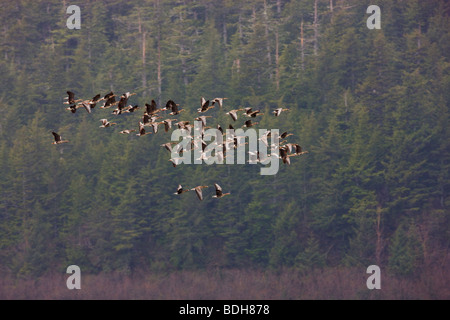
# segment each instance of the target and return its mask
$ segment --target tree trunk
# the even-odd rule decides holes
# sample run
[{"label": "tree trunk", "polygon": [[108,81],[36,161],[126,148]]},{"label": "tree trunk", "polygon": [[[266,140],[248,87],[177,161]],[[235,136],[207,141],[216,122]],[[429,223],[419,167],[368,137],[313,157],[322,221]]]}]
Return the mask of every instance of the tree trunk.
[{"label": "tree trunk", "polygon": [[278,92],[280,85],[280,77],[279,58],[279,37],[278,28],[276,28],[275,35],[275,43],[276,47],[275,48],[275,58],[276,70],[275,68],[276,74],[275,73],[276,78],[276,89]]},{"label": "tree trunk", "polygon": [[264,0],[264,9],[263,13],[264,19],[265,32],[266,42],[266,46],[268,62],[268,66],[270,67],[272,62],[271,57],[271,52],[269,34],[269,23],[267,11],[267,5],[266,0]]},{"label": "tree trunk", "polygon": [[314,34],[314,55],[317,55],[318,49],[318,7],[317,9],[318,0],[315,0],[314,3],[314,20],[313,24]]},{"label": "tree trunk", "polygon": [[377,265],[379,266],[381,262],[382,242],[382,237],[381,218],[381,209],[382,209],[380,204],[378,204],[376,210],[377,219],[376,222],[376,233],[377,237],[376,246],[376,253],[375,251],[376,261]]},{"label": "tree trunk", "polygon": [[301,68],[303,71],[304,67],[304,31],[303,24],[304,26],[303,19],[302,17],[300,28],[300,44],[301,62]]}]

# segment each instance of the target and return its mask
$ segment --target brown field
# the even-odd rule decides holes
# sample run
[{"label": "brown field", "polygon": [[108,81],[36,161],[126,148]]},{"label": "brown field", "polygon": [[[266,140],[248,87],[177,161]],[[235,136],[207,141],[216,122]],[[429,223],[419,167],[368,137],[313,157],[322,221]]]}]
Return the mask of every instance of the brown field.
[{"label": "brown field", "polygon": [[0,299],[6,300],[27,299],[41,299],[45,300],[60,299],[77,299],[94,300],[98,299],[119,300],[143,299],[148,300],[242,300],[252,299],[259,300],[365,300],[386,299],[390,300],[407,299],[440,300],[450,299],[450,276],[445,268],[429,270],[414,278],[398,278],[381,271],[381,290],[369,290],[366,286],[366,280],[370,276],[360,269],[329,268],[305,273],[287,269],[277,272],[253,270],[180,271],[168,273],[136,272],[131,275],[126,275],[118,273],[86,274],[81,270],[81,290],[70,290],[66,288],[67,273],[56,276],[44,276],[37,279],[14,279],[3,275],[0,281]]}]

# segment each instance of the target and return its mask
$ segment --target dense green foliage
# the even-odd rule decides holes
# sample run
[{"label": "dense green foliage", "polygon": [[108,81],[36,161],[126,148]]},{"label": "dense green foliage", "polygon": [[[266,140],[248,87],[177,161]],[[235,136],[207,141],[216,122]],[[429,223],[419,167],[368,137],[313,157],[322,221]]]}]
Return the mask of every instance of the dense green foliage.
[{"label": "dense green foliage", "polygon": [[[75,264],[90,272],[117,270],[129,272],[143,267],[155,270],[212,268],[293,267],[304,271],[314,267],[383,265],[401,276],[409,276],[434,263],[444,264],[450,243],[449,180],[450,35],[449,4],[445,0],[418,1],[379,0],[382,29],[370,31],[366,26],[368,1],[317,0],[317,22],[314,16],[314,0],[269,1],[189,0],[76,1],[81,9],[81,30],[69,30],[66,26],[67,15],[63,2],[54,0],[24,1],[2,1],[0,43],[0,269],[19,275],[39,275]],[[309,154],[293,158],[290,166],[281,164],[276,176],[261,176],[257,165],[170,165],[170,154],[159,145],[170,140],[170,133],[160,132],[144,137],[117,134],[122,129],[135,129],[142,113],[116,116],[96,107],[90,115],[81,108],[74,115],[65,109],[63,97],[68,89],[88,100],[96,94],[136,92],[129,102],[142,106],[154,99],[161,105],[171,98],[187,110],[175,118],[193,121],[201,98],[227,97],[222,110],[217,107],[209,111],[209,125],[227,127],[232,121],[224,112],[235,108],[252,106],[264,110],[259,127],[295,133],[288,140],[299,143]],[[177,197],[173,195],[179,183],[184,186],[209,185],[201,202],[190,192]],[[213,183],[219,183],[230,196],[212,200]],[[52,129],[71,142],[52,146]],[[99,129],[100,119],[105,117],[118,123],[115,127]],[[281,106],[291,110],[278,117],[271,116],[271,110]],[[302,23],[304,39],[300,39]]]}]

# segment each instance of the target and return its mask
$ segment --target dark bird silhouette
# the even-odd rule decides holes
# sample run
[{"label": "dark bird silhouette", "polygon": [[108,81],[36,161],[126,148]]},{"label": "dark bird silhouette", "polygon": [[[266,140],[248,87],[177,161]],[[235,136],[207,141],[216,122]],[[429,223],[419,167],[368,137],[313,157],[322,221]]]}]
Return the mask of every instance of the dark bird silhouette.
[{"label": "dark bird silhouette", "polygon": [[101,96],[102,95],[98,94],[95,96],[90,100],[89,101],[90,106],[91,104],[91,108],[95,108],[97,103],[101,100]]},{"label": "dark bird silhouette", "polygon": [[81,100],[83,99],[75,100],[75,94],[73,92],[69,91],[67,91],[67,94],[68,96],[64,98],[68,101],[64,102],[64,104],[74,104],[78,102],[83,101]]},{"label": "dark bird silhouette", "polygon": [[191,191],[188,189],[184,189],[181,185],[181,183],[178,187],[176,192],[173,194],[178,195],[179,195],[186,192]]},{"label": "dark bird silhouette", "polygon": [[294,135],[292,133],[284,132],[280,135],[281,140],[282,139],[284,139],[288,137],[289,136]]},{"label": "dark bird silhouette", "polygon": [[247,127],[248,128],[253,126],[257,124],[258,124],[258,122],[252,123],[252,121],[250,120],[246,120],[243,126],[243,127]]},{"label": "dark bird silhouette", "polygon": [[247,116],[248,117],[253,117],[253,118],[257,116],[258,115],[262,115],[261,111],[259,110],[257,110],[253,111],[252,108],[244,108],[245,112],[243,114]]},{"label": "dark bird silhouette", "polygon": [[152,99],[151,104],[145,104],[146,109],[145,113],[150,116],[157,112],[162,111],[158,109],[157,104],[154,99],[153,101]]},{"label": "dark bird silhouette", "polygon": [[139,133],[135,135],[139,136],[143,136],[148,134],[152,134],[150,132],[146,132],[144,124],[141,122],[139,122]]},{"label": "dark bird silhouette", "polygon": [[60,144],[70,142],[67,140],[62,140],[62,137],[57,133],[53,131],[52,130],[53,137],[54,135],[54,139],[55,141],[51,143],[55,145],[57,144]]},{"label": "dark bird silhouette", "polygon": [[100,108],[107,108],[111,107],[116,104],[115,96],[113,92],[110,92],[101,99],[106,101],[105,102]]},{"label": "dark bird silhouette", "polygon": [[199,113],[202,113],[207,111],[212,108],[214,108],[214,106],[210,106],[210,102],[209,100],[205,100],[205,99],[203,96],[201,99],[201,107],[197,109]]},{"label": "dark bird silhouette", "polygon": [[122,111],[124,112],[131,113],[141,108],[137,105],[134,106],[130,105],[124,110]]},{"label": "dark bird silhouette", "polygon": [[72,105],[66,108],[66,109],[71,111],[72,113],[76,113],[77,107],[77,105],[73,104],[75,105]]},{"label": "dark bird silhouette", "polygon": [[231,194],[229,193],[223,193],[222,188],[216,183],[214,183],[214,185],[216,190],[216,194],[211,197],[216,198],[220,198],[224,196]]},{"label": "dark bird silhouette", "polygon": [[166,105],[166,109],[170,109],[171,111],[172,112],[168,114],[171,115],[177,115],[181,112],[185,110],[183,109],[179,110],[178,107],[178,106],[173,100],[169,100]]}]

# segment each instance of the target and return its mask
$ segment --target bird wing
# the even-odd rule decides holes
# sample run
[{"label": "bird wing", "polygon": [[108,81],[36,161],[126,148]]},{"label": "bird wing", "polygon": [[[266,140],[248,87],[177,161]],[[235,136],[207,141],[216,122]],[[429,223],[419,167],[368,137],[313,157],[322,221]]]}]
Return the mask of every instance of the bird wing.
[{"label": "bird wing", "polygon": [[197,195],[199,199],[199,200],[203,200],[202,192],[201,188],[196,187],[195,190]]},{"label": "bird wing", "polygon": [[70,91],[67,91],[68,96],[68,100],[71,101],[75,100],[74,99],[74,93]]},{"label": "bird wing", "polygon": [[61,136],[57,133],[56,132],[52,132],[52,133],[54,137],[55,141],[57,141],[57,142],[61,140]]},{"label": "bird wing", "polygon": [[216,194],[217,196],[221,196],[222,194],[222,189],[219,185],[215,183],[214,185],[216,189]]}]

